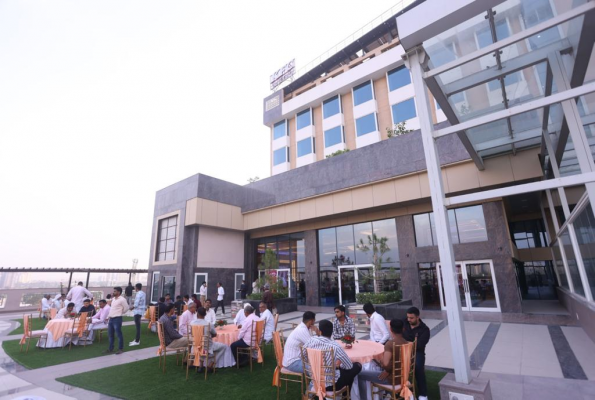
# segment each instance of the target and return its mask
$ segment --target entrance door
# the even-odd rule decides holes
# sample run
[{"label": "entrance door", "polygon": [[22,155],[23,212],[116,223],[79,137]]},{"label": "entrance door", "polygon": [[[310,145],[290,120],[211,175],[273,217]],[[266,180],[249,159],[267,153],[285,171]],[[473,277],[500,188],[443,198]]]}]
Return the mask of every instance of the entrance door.
[{"label": "entrance door", "polygon": [[199,294],[200,292],[200,286],[201,288],[203,282],[207,282],[207,288],[208,286],[208,273],[195,273],[194,292],[194,294]]},{"label": "entrance door", "polygon": [[242,282],[245,278],[243,277],[245,277],[244,273],[236,273],[235,276],[234,298],[234,300],[241,300],[241,294],[239,291],[241,287]]},{"label": "entrance door", "polygon": [[[455,266],[456,274],[456,280],[460,295],[462,309],[468,311],[485,311],[500,312],[500,307],[496,282],[493,269],[493,264],[491,260],[482,260],[478,261],[474,261],[456,262]],[[440,282],[440,296],[442,309],[447,309],[446,299],[444,293],[444,285],[442,275],[441,265],[438,263],[438,275]]]},{"label": "entrance door", "polygon": [[374,291],[375,283],[372,265],[362,265],[358,266],[351,265],[347,266],[339,266],[339,273],[340,277],[339,282],[339,303],[342,304],[352,303],[356,301],[356,295],[359,293],[369,292],[373,293]]}]

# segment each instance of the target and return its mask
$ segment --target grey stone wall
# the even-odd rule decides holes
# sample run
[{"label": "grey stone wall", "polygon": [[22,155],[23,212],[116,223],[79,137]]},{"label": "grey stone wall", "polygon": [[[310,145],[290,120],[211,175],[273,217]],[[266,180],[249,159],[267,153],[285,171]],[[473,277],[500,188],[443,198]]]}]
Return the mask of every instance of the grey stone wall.
[{"label": "grey stone wall", "polygon": [[306,294],[306,305],[311,306],[318,306],[320,301],[319,296],[319,290],[320,286],[319,281],[320,277],[318,265],[318,257],[317,234],[317,230],[309,230],[304,232],[305,248],[305,272]]},{"label": "grey stone wall", "polygon": [[[235,273],[245,273],[244,269],[236,268],[232,269],[224,268],[220,268],[216,269],[212,268],[196,268],[190,272],[192,272],[192,288],[194,284],[194,273],[209,273],[209,279],[207,287],[207,298],[212,300],[213,308],[216,304],[217,300],[217,282],[221,282],[225,291],[224,302],[227,307],[235,297]],[[192,291],[185,292],[191,295]]]}]

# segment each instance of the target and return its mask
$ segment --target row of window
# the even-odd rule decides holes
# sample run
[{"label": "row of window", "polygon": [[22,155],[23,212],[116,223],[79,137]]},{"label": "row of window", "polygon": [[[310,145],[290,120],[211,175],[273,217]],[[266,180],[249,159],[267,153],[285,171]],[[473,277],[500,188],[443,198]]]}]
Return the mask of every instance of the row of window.
[{"label": "row of window", "polygon": [[156,241],[157,249],[155,257],[155,261],[166,261],[175,259],[175,253],[177,230],[177,215],[167,218],[165,218],[159,221],[157,243]]}]

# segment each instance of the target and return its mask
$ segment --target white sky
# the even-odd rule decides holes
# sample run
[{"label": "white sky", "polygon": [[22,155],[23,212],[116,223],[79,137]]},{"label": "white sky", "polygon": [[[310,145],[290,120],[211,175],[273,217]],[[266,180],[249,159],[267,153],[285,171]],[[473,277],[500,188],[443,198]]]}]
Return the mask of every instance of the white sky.
[{"label": "white sky", "polygon": [[364,2],[348,0],[227,2],[181,1],[0,1],[0,267],[130,267],[134,258],[139,259],[139,267],[148,268],[149,251],[155,191],[199,172],[239,184],[246,184],[248,177],[269,177],[269,131],[262,123],[262,101],[270,92],[269,75],[295,57],[297,70],[401,0]]}]

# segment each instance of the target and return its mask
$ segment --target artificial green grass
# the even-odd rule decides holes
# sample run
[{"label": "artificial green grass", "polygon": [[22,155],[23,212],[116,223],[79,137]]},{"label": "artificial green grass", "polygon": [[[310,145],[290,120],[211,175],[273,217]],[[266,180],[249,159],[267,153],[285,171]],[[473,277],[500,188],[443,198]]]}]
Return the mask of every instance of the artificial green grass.
[{"label": "artificial green grass", "polygon": [[[45,326],[48,321],[44,319],[34,317],[31,321],[32,321],[32,330],[43,330]],[[20,326],[7,334],[10,335],[23,334],[23,318],[19,319],[15,319],[14,321],[19,322]],[[134,318],[129,316],[123,316],[123,322],[127,322],[134,321]]]},{"label": "artificial green grass", "polygon": [[[1,344],[7,355],[20,364],[29,369],[34,369],[103,356],[102,352],[107,349],[109,344],[107,334],[104,334],[100,345],[96,334],[94,344],[85,346],[73,346],[71,350],[59,348],[44,349],[36,347],[37,340],[32,340],[27,354],[23,351],[21,354],[19,340],[6,341]],[[141,331],[141,341],[139,346],[129,347],[128,343],[134,339],[136,331],[135,325],[123,326],[122,329],[124,340],[124,351],[137,350],[148,347],[158,346],[158,338],[156,333],[149,333],[146,324],[142,324]],[[115,341],[115,349],[117,350],[118,342],[116,336]]]},{"label": "artificial green grass", "polygon": [[[204,374],[197,374],[191,370],[188,381],[185,380],[186,369],[176,365],[175,356],[168,356],[166,374],[159,369],[157,357],[149,359],[60,378],[56,379],[64,383],[114,397],[125,399],[183,399],[198,398],[207,400],[232,399],[237,400],[276,399],[276,388],[272,386],[272,377],[275,366],[274,355],[271,346],[266,346],[264,351],[265,365],[254,364],[252,374],[248,367],[218,369],[215,374],[209,374],[207,382],[204,378]],[[426,371],[429,388],[429,399],[439,399],[438,381],[447,373],[432,371]],[[289,383],[289,393],[285,395],[285,386],[280,390],[282,400],[300,400],[300,383]]]}]

